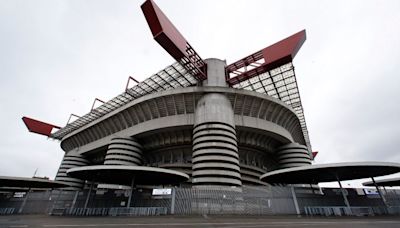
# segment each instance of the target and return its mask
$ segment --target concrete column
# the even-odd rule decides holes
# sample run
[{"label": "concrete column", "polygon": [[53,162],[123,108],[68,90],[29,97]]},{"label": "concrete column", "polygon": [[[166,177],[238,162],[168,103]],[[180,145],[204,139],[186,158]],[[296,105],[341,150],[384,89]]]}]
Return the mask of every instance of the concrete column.
[{"label": "concrete column", "polygon": [[[239,164],[239,159],[233,109],[229,100],[226,95],[218,93],[209,93],[204,95],[198,102],[196,107],[193,134],[193,149],[192,160],[193,166],[192,181],[194,185],[220,185],[241,186],[241,178]],[[208,81],[204,83],[207,86],[226,86],[225,75],[225,62],[217,59],[206,59],[208,76]]]},{"label": "concrete column", "polygon": [[203,86],[213,86],[228,87],[228,85],[226,81],[226,76],[225,71],[226,61],[214,58],[209,58],[211,59],[206,59],[205,61],[207,65],[207,79],[203,81]]},{"label": "concrete column", "polygon": [[[104,165],[111,165],[134,166],[141,166],[143,162],[143,148],[135,138],[129,137],[116,137],[112,139],[110,144],[109,144],[107,152],[105,158]],[[133,197],[133,193],[135,184],[135,176],[132,176],[131,184],[131,188],[130,190],[126,207],[129,208]]]},{"label": "concrete column", "polygon": [[65,154],[55,179],[56,181],[60,181],[70,185],[72,187],[66,188],[72,190],[77,190],[82,188],[84,184],[84,180],[67,176],[67,170],[73,168],[78,167],[85,166],[89,165],[89,161],[82,156],[82,155],[75,152],[69,152]]},{"label": "concrete column", "polygon": [[386,200],[386,199],[382,193],[380,189],[376,183],[374,177],[371,177],[373,183],[376,188],[381,199],[383,203],[387,209],[388,210],[389,210],[389,206]]},{"label": "concrete column", "polygon": [[76,202],[79,195],[79,191],[80,192],[78,189],[75,193],[73,200],[71,204],[71,206],[69,210],[70,215],[75,207]]},{"label": "concrete column", "polygon": [[87,197],[85,201],[84,208],[85,210],[87,208],[90,198],[91,193],[93,188],[94,182],[91,182]]},{"label": "concrete column", "polygon": [[283,146],[279,147],[276,151],[280,169],[287,168],[303,166],[307,165],[311,165],[311,161],[309,153],[307,147],[303,145],[301,145],[297,143],[290,143]]},{"label": "concrete column", "polygon": [[296,214],[299,215],[300,215],[300,211],[299,209],[298,202],[294,187],[295,186],[291,185],[291,191],[293,199],[294,205],[296,210]]},{"label": "concrete column", "polygon": [[348,209],[350,213],[352,213],[351,209],[350,204],[346,195],[343,188],[340,180],[338,176],[336,176],[337,181],[339,185],[342,195],[343,198],[346,206]]},{"label": "concrete column", "polygon": [[108,147],[107,153],[105,157],[104,165],[131,165],[138,166],[142,165],[142,147],[134,138],[130,137],[117,137],[110,140],[112,141]]},{"label": "concrete column", "polygon": [[128,208],[130,207],[133,194],[134,188],[135,182],[134,184],[135,180],[135,177],[133,177],[131,183],[131,187],[128,200],[127,204],[127,208]]},{"label": "concrete column", "polygon": [[172,191],[171,194],[172,194],[171,199],[171,214],[174,214],[175,208],[175,204],[176,192],[176,188],[174,187],[170,190]]},{"label": "concrete column", "polygon": [[25,197],[18,211],[18,214],[21,214],[22,213],[24,208],[29,196],[29,194],[31,190],[30,187],[26,193]]}]

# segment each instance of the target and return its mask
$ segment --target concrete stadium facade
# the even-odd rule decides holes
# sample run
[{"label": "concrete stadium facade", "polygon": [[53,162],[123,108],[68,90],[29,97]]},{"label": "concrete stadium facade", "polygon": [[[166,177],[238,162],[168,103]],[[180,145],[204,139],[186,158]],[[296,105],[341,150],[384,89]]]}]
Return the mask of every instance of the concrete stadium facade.
[{"label": "concrete stadium facade", "polygon": [[81,188],[85,181],[70,177],[65,173],[71,168],[92,165],[138,165],[176,170],[187,174],[191,177],[184,185],[194,186],[205,185],[239,186],[246,185],[266,185],[258,178],[263,174],[272,170],[311,164],[311,152],[307,145],[299,118],[294,109],[281,100],[263,93],[229,87],[225,77],[226,62],[218,59],[206,59],[208,79],[195,86],[158,91],[142,96],[67,134],[61,139],[61,148],[66,152],[55,180],[71,184],[75,188]]},{"label": "concrete stadium facade", "polygon": [[[99,215],[222,214],[309,214],[364,215],[367,210],[369,215],[391,213],[396,210],[391,208],[377,187],[382,203],[371,203],[369,195],[359,191],[347,194],[339,181],[397,173],[400,165],[392,163],[335,164],[310,166],[317,152],[312,150],[292,61],[306,39],[305,29],[228,65],[224,60],[213,58],[203,60],[155,3],[151,0],[146,0],[141,7],[154,39],[177,61],[173,64],[140,82],[130,76],[124,92],[94,109],[94,103],[90,112],[62,127],[25,117],[22,118],[28,130],[60,141],[65,154],[53,184],[70,186],[51,193],[57,198],[53,202],[47,194],[40,194],[43,203],[51,205],[44,210],[49,214],[86,216]],[[338,191],[315,191],[313,184],[333,180],[338,182],[345,207],[341,207],[342,199],[338,199]],[[5,200],[0,213],[13,213],[16,205],[10,200]],[[28,198],[29,190],[18,211],[21,213]],[[36,211],[42,203],[33,203],[29,210]],[[302,199],[298,203],[295,188]],[[135,86],[128,88],[131,80],[135,82]],[[292,185],[306,183],[309,187]],[[291,184],[291,187],[273,186]]]}]

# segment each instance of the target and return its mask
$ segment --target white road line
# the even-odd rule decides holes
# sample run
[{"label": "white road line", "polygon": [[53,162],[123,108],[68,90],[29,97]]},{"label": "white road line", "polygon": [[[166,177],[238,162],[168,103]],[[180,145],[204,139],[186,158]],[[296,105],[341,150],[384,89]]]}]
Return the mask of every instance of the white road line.
[{"label": "white road line", "polygon": [[15,228],[20,227],[28,227],[28,225],[9,225],[11,226],[7,226],[11,228],[11,227]]}]

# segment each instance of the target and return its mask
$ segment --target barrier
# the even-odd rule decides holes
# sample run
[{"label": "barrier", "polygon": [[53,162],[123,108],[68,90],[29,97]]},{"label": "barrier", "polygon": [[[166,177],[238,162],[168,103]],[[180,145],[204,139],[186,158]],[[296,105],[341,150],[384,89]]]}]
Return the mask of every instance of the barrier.
[{"label": "barrier", "polygon": [[400,213],[400,206],[389,206],[388,209],[388,214],[397,215],[399,215]]},{"label": "barrier", "polygon": [[16,208],[0,208],[0,215],[9,215],[14,213],[15,209]]},{"label": "barrier", "polygon": [[[292,194],[290,188],[282,186],[244,186],[240,187],[214,186],[198,186],[194,187],[174,187],[175,197],[171,195],[152,195],[151,189],[135,190],[133,202],[130,207],[138,209],[127,209],[121,206],[121,202],[127,202],[125,190],[103,190],[104,194],[100,194],[90,201],[88,208],[84,209],[84,204],[87,197],[87,191],[83,191],[79,194],[74,204],[76,192],[72,191],[62,191],[62,195],[57,191],[52,193],[46,192],[37,192],[31,193],[24,208],[24,214],[45,214],[81,216],[115,216],[124,215],[128,216],[165,214],[169,213],[177,215],[211,215],[236,214],[259,215],[292,214],[296,213]],[[400,205],[400,192],[386,197],[389,207],[385,207],[379,197],[372,195],[358,195],[354,192],[350,192],[349,199],[352,205],[356,205],[360,207],[352,207],[351,212],[344,206],[335,207],[334,205],[342,205],[343,199],[336,189],[325,189],[323,194],[316,194],[306,187],[295,187],[298,203],[302,214],[327,216],[368,215],[400,214],[400,207],[394,205]],[[15,214],[23,203],[24,198],[3,198],[0,210],[0,215]],[[153,208],[164,208],[162,209],[151,209]]]},{"label": "barrier", "polygon": [[309,216],[319,215],[320,216],[373,216],[376,214],[374,209],[371,207],[349,207],[351,208],[345,207],[326,207],[328,206],[320,207],[316,207],[312,206],[314,207],[304,207],[305,214]]},{"label": "barrier", "polygon": [[163,215],[167,214],[167,208],[165,207],[131,207],[129,208],[110,208],[109,215],[112,216],[146,216]]},{"label": "barrier", "polygon": [[76,216],[146,216],[159,215],[163,215],[167,214],[167,210],[168,211],[166,207],[132,207],[128,208],[124,207],[115,207],[113,208],[74,208],[65,212],[65,215]]}]

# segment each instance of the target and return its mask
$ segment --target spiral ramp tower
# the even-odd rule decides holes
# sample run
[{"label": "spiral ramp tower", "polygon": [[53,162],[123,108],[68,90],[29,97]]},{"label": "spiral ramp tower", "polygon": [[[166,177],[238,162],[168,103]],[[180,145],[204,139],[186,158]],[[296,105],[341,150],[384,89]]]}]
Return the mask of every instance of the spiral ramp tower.
[{"label": "spiral ramp tower", "polygon": [[105,157],[104,165],[124,165],[137,166],[141,166],[143,162],[142,157],[143,153],[142,152],[142,147],[134,138],[128,137],[117,137],[112,139],[108,148],[107,153]]},{"label": "spiral ramp tower", "polygon": [[[198,102],[196,107],[193,131],[193,149],[192,160],[193,166],[192,181],[194,185],[219,185],[242,186],[240,171],[238,150],[233,110],[230,101],[224,94],[214,93],[209,93],[204,95]],[[224,81],[219,79],[224,78],[224,73],[225,62],[217,59],[210,59],[206,61],[208,65],[208,79],[205,84],[208,86],[225,86]]]},{"label": "spiral ramp tower", "polygon": [[297,143],[291,143],[285,145],[278,148],[276,152],[277,154],[279,165],[279,169],[297,167],[302,166],[311,165],[311,161],[309,153],[307,147],[303,145],[301,145]]},{"label": "spiral ramp tower", "polygon": [[84,185],[84,181],[80,179],[69,177],[67,174],[67,170],[71,168],[80,167],[89,165],[89,161],[86,159],[81,155],[73,152],[70,152],[65,154],[60,166],[60,167],[57,173],[55,180],[63,182],[67,184],[69,184],[71,189],[79,189],[83,187]]}]

